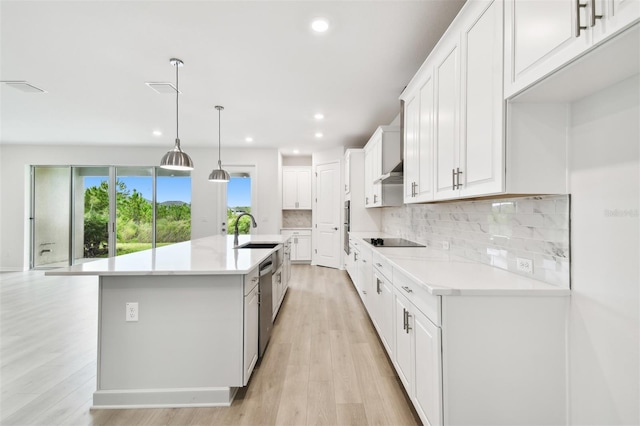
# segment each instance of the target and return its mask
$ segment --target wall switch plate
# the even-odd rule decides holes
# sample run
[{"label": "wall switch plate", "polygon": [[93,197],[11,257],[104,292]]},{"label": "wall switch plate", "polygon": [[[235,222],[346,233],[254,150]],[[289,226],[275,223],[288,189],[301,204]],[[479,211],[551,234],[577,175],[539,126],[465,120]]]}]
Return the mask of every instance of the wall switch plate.
[{"label": "wall switch plate", "polygon": [[139,307],[137,302],[130,302],[126,303],[126,321],[129,322],[136,322],[138,321]]},{"label": "wall switch plate", "polygon": [[517,265],[517,270],[521,272],[532,274],[533,274],[533,261],[530,259],[522,258],[518,258],[516,259]]},{"label": "wall switch plate", "polygon": [[450,245],[448,241],[442,241],[442,249],[444,250],[448,250],[450,249]]}]

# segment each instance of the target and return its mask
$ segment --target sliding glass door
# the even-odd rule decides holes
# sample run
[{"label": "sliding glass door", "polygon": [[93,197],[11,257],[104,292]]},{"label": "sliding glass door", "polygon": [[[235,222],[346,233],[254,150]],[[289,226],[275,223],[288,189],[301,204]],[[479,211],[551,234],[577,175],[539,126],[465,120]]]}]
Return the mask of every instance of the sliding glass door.
[{"label": "sliding glass door", "polygon": [[81,263],[91,259],[108,257],[110,252],[110,226],[111,222],[110,201],[110,167],[88,166],[86,167],[72,167],[73,183],[73,204],[72,213],[73,219],[72,240],[73,264]]},{"label": "sliding glass door", "polygon": [[119,255],[188,240],[191,238],[191,178],[189,172],[168,171],[153,167],[77,166],[32,166],[31,195],[31,268],[59,267],[89,261],[93,259]]},{"label": "sliding glass door", "polygon": [[70,244],[69,235],[71,219],[70,208],[70,202],[71,176],[69,167],[38,166],[32,168],[31,225],[31,268],[67,266],[69,264]]},{"label": "sliding glass door", "polygon": [[116,255],[120,255],[153,248],[153,220],[154,192],[154,169],[150,167],[116,167],[116,174],[115,190],[116,208]]}]

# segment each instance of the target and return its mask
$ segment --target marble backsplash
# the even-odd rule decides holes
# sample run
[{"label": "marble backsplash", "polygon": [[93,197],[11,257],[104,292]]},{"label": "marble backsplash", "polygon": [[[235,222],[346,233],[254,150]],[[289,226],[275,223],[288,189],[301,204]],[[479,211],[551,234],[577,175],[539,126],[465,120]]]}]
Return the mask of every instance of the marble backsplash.
[{"label": "marble backsplash", "polygon": [[[570,260],[569,237],[570,199],[568,195],[555,195],[501,199],[464,201],[446,203],[406,205],[399,207],[384,208],[382,214],[382,232],[419,242],[435,249],[443,249],[442,241],[448,241],[450,253],[475,261],[487,264],[564,288],[570,288]],[[516,258],[533,259],[533,275],[517,271]]]},{"label": "marble backsplash", "polygon": [[282,228],[312,228],[312,210],[282,210]]}]

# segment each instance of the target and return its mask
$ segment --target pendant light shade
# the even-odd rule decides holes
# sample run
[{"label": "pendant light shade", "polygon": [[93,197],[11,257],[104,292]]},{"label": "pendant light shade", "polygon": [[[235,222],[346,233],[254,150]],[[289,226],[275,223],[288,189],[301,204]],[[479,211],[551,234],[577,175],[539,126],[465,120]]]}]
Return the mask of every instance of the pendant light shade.
[{"label": "pendant light shade", "polygon": [[191,158],[181,149],[178,129],[179,131],[179,117],[178,119],[179,103],[178,68],[184,65],[180,59],[173,58],[169,61],[176,69],[176,134],[175,145],[173,149],[169,151],[162,157],[160,165],[161,168],[173,170],[193,170],[194,166]]},{"label": "pendant light shade", "polygon": [[215,109],[218,110],[219,120],[219,137],[218,148],[219,152],[218,159],[218,169],[214,169],[210,174],[208,180],[214,182],[227,182],[230,180],[230,176],[228,172],[222,169],[221,164],[221,121],[220,123],[221,111],[225,108],[222,106],[215,106]]}]

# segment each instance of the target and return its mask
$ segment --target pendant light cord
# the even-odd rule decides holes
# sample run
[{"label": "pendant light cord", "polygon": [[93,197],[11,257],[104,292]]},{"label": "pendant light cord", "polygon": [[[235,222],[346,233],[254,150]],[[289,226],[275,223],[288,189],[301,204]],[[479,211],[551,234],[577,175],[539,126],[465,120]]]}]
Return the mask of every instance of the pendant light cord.
[{"label": "pendant light cord", "polygon": [[218,161],[219,169],[221,169],[221,110],[219,107],[218,111],[219,115],[219,157]]},{"label": "pendant light cord", "polygon": [[178,117],[179,105],[178,99],[179,95],[178,72],[179,66],[179,62],[175,64],[176,70],[176,139],[179,140],[179,121]]}]

